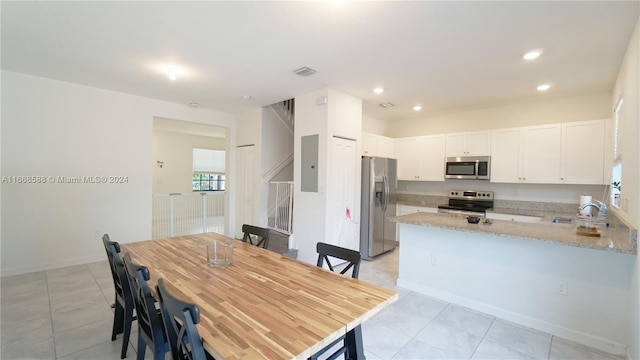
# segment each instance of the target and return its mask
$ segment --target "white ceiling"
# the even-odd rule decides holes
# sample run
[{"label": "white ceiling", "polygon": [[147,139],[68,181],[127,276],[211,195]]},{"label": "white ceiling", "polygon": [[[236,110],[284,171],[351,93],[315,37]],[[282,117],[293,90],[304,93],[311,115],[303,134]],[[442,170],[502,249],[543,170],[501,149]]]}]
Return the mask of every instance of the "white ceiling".
[{"label": "white ceiling", "polygon": [[[493,105],[542,97],[559,97],[611,89],[639,13],[639,1],[503,2],[331,2],[15,2],[1,1],[2,69],[82,84],[184,104],[197,101],[204,107],[236,113],[252,107],[268,105],[327,86],[364,99],[364,114],[384,120],[394,120],[422,117],[431,112]],[[173,83],[156,69],[166,63],[175,63],[185,68],[186,73]],[[533,48],[544,48],[544,55],[535,62],[524,63],[520,55]],[[291,71],[302,66],[308,66],[318,71],[312,77],[299,77]],[[544,82],[551,82],[555,86],[545,94],[539,93],[534,88]],[[385,94],[377,95],[371,91],[377,85],[385,86]],[[383,109],[377,105],[384,102],[397,104],[393,109]],[[415,104],[422,104],[424,110],[418,114],[410,109]],[[241,95],[252,95],[252,100],[241,100]]]}]

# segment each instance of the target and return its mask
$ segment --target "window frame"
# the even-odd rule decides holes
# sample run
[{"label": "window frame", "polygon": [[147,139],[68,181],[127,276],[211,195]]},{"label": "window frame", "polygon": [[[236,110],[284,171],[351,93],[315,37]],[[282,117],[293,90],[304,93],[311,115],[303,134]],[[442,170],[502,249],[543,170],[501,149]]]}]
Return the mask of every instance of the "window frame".
[{"label": "window frame", "polygon": [[[226,174],[217,173],[199,172],[192,172],[192,192],[222,192],[226,191]],[[209,179],[194,179],[198,175],[217,176],[217,179],[207,178]],[[196,189],[195,186],[197,183],[200,184],[199,189]],[[202,184],[206,184],[209,186],[205,186],[203,190]],[[216,186],[212,186],[213,182],[217,184]]]}]

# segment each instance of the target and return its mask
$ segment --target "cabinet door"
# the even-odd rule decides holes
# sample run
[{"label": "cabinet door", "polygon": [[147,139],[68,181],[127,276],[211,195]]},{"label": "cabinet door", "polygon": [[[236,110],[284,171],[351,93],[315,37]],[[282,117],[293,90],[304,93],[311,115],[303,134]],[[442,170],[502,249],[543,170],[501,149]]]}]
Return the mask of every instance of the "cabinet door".
[{"label": "cabinet door", "polygon": [[561,131],[561,123],[541,126],[527,127],[522,130],[522,155],[521,174],[523,182],[532,183],[560,183],[560,169]]},{"label": "cabinet door", "polygon": [[446,134],[446,157],[463,156],[467,156],[467,133],[454,133],[452,134]]},{"label": "cabinet door", "polygon": [[604,120],[597,120],[568,123],[562,124],[561,176],[562,183],[573,184],[603,184],[604,151],[605,135],[605,127]]},{"label": "cabinet door", "polygon": [[397,176],[398,180],[417,180],[417,166],[418,150],[416,138],[412,138],[408,139],[395,139],[395,156],[397,160]]},{"label": "cabinet door", "polygon": [[418,139],[418,153],[416,154],[419,158],[418,171],[418,179],[422,181],[444,181],[445,148],[445,135],[437,135]]},{"label": "cabinet door", "polygon": [[376,156],[376,137],[374,134],[364,133],[362,135],[362,155],[367,156]]},{"label": "cabinet door", "polygon": [[491,151],[491,131],[480,131],[478,132],[472,132],[468,133],[467,142],[467,154],[473,156],[485,156],[490,155]]},{"label": "cabinet door", "polygon": [[492,131],[491,136],[491,182],[506,183],[513,183],[520,182],[520,147],[521,149],[520,139],[521,129],[502,129]]},{"label": "cabinet door", "polygon": [[394,152],[394,140],[391,138],[380,136],[377,140],[377,150],[378,156],[393,158],[395,157]]}]

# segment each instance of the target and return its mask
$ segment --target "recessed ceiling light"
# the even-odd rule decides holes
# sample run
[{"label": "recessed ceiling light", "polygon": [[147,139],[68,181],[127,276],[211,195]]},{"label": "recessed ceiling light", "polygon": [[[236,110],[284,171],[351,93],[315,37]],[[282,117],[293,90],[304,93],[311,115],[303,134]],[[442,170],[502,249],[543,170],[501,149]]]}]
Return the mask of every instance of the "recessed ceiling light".
[{"label": "recessed ceiling light", "polygon": [[542,51],[540,50],[532,50],[534,51],[527,52],[527,53],[523,55],[523,59],[528,60],[530,61],[538,58],[542,53]]},{"label": "recessed ceiling light", "polygon": [[392,103],[382,103],[378,105],[381,107],[384,108],[390,108],[396,106]]},{"label": "recessed ceiling light", "polygon": [[178,74],[181,74],[181,69],[175,66],[167,66],[165,69],[165,71],[168,77],[171,81],[175,81],[177,78]]},{"label": "recessed ceiling light", "polygon": [[414,107],[413,105],[413,110],[416,111],[420,111],[422,108],[423,107],[419,105],[415,105]]},{"label": "recessed ceiling light", "polygon": [[539,85],[537,88],[538,91],[546,91],[550,89],[551,87],[551,85],[549,84],[541,84],[543,85]]},{"label": "recessed ceiling light", "polygon": [[373,92],[377,94],[380,94],[384,92],[384,88],[382,87],[377,87],[373,89]]},{"label": "recessed ceiling light", "polygon": [[247,95],[242,95],[241,98],[243,100],[250,100],[252,97],[253,96]]}]

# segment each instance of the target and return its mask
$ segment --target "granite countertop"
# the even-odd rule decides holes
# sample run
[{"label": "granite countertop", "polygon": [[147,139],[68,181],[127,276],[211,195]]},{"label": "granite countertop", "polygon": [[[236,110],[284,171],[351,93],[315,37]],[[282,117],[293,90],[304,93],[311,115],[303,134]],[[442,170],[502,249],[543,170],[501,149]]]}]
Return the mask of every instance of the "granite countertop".
[{"label": "granite countertop", "polygon": [[[497,236],[529,240],[544,241],[567,245],[628,254],[637,254],[637,232],[630,232],[628,228],[620,227],[621,228],[611,227],[606,229],[603,237],[594,237],[577,235],[575,225],[554,223],[548,219],[548,214],[543,217],[543,221],[536,223],[529,223],[499,220],[491,220],[492,224],[469,224],[464,216],[448,214],[436,214],[420,212],[389,218],[395,222],[462,231],[493,234]],[[496,213],[505,213],[504,209],[495,209]],[[524,215],[537,215],[532,209],[531,213],[526,214],[518,213]]]}]

